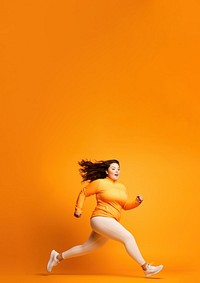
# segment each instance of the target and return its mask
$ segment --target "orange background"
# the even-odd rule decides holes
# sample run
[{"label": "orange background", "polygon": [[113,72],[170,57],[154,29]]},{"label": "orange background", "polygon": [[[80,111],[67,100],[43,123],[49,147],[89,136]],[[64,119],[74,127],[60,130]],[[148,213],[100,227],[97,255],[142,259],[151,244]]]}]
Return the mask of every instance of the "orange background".
[{"label": "orange background", "polygon": [[[90,232],[89,217],[96,201],[92,197],[86,200],[82,219],[73,218],[74,203],[82,185],[77,163],[80,159],[85,158],[94,160],[115,158],[121,161],[121,181],[126,185],[131,197],[142,194],[145,200],[140,208],[123,213],[122,222],[135,236],[142,253],[147,260],[158,264],[163,263],[166,270],[194,270],[199,268],[199,195],[200,133],[199,97],[200,33],[200,5],[198,1],[127,1],[108,0],[96,1],[85,0],[81,1],[1,1],[1,22],[0,26],[1,42],[1,83],[0,87],[1,99],[0,109],[1,147],[1,247],[0,268],[2,272],[44,273],[51,248],[63,251],[86,240]],[[133,274],[139,267],[127,254],[121,244],[110,241],[107,245],[93,254],[63,262],[56,271],[72,274],[103,273]]]}]

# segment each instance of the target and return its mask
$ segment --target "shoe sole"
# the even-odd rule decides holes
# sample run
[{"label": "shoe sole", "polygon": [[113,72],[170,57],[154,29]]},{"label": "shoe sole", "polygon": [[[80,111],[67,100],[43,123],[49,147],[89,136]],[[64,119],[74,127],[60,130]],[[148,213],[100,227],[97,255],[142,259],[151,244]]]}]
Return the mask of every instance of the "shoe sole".
[{"label": "shoe sole", "polygon": [[52,250],[51,255],[50,253],[50,258],[48,262],[47,266],[46,270],[47,268],[47,272],[51,272],[53,267],[53,265],[52,265],[54,260],[55,254],[55,250]]},{"label": "shoe sole", "polygon": [[163,269],[163,266],[161,266],[160,269],[152,273],[146,274],[146,277],[149,277],[158,273]]}]

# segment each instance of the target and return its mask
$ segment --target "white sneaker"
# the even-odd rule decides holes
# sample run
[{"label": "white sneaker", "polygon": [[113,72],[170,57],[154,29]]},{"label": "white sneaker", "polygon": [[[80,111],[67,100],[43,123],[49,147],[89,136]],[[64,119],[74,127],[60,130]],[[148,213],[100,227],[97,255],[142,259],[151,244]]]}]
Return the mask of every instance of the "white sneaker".
[{"label": "white sneaker", "polygon": [[52,250],[50,256],[50,258],[47,265],[47,271],[50,272],[51,272],[53,267],[57,265],[59,262],[60,261],[56,258],[59,253],[54,250]]},{"label": "white sneaker", "polygon": [[146,277],[150,277],[151,276],[158,273],[159,272],[163,269],[163,265],[155,266],[153,266],[149,264],[146,265],[146,270],[144,270],[144,272],[146,276]]}]

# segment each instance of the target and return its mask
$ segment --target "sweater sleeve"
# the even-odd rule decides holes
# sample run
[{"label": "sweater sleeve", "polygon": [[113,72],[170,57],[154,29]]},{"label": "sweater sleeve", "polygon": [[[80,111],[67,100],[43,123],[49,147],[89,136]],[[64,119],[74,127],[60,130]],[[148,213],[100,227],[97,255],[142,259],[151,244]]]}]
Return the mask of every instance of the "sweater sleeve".
[{"label": "sweater sleeve", "polygon": [[139,201],[135,200],[131,201],[127,201],[124,205],[123,208],[124,210],[128,210],[138,207],[141,203]]},{"label": "sweater sleeve", "polygon": [[85,201],[85,198],[95,194],[98,192],[99,184],[99,180],[96,180],[90,183],[80,191],[76,201],[75,208],[75,212],[79,212],[82,213],[83,206]]},{"label": "sweater sleeve", "polygon": [[[131,200],[128,198],[128,199],[125,203],[123,207],[124,210],[129,210],[137,207],[141,204],[136,198],[135,200]],[[128,195],[126,188],[125,189],[128,197]]]}]

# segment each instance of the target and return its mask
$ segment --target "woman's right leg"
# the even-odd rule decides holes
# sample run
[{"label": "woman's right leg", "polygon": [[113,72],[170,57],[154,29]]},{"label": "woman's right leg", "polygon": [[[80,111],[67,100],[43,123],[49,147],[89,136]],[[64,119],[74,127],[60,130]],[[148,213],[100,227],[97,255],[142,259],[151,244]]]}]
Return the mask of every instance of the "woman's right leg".
[{"label": "woman's right leg", "polygon": [[67,259],[70,258],[84,255],[89,253],[99,248],[103,245],[108,241],[108,238],[105,237],[93,231],[92,231],[87,241],[84,243],[80,245],[75,246],[66,251],[61,254],[63,259]]},{"label": "woman's right leg", "polygon": [[50,256],[47,266],[47,271],[50,272],[51,272],[53,267],[55,266],[62,260],[84,255],[89,253],[99,248],[103,245],[108,241],[108,238],[105,237],[93,231],[92,231],[87,241],[84,243],[80,245],[75,246],[66,251],[59,254],[59,253],[54,250],[52,250]]}]

